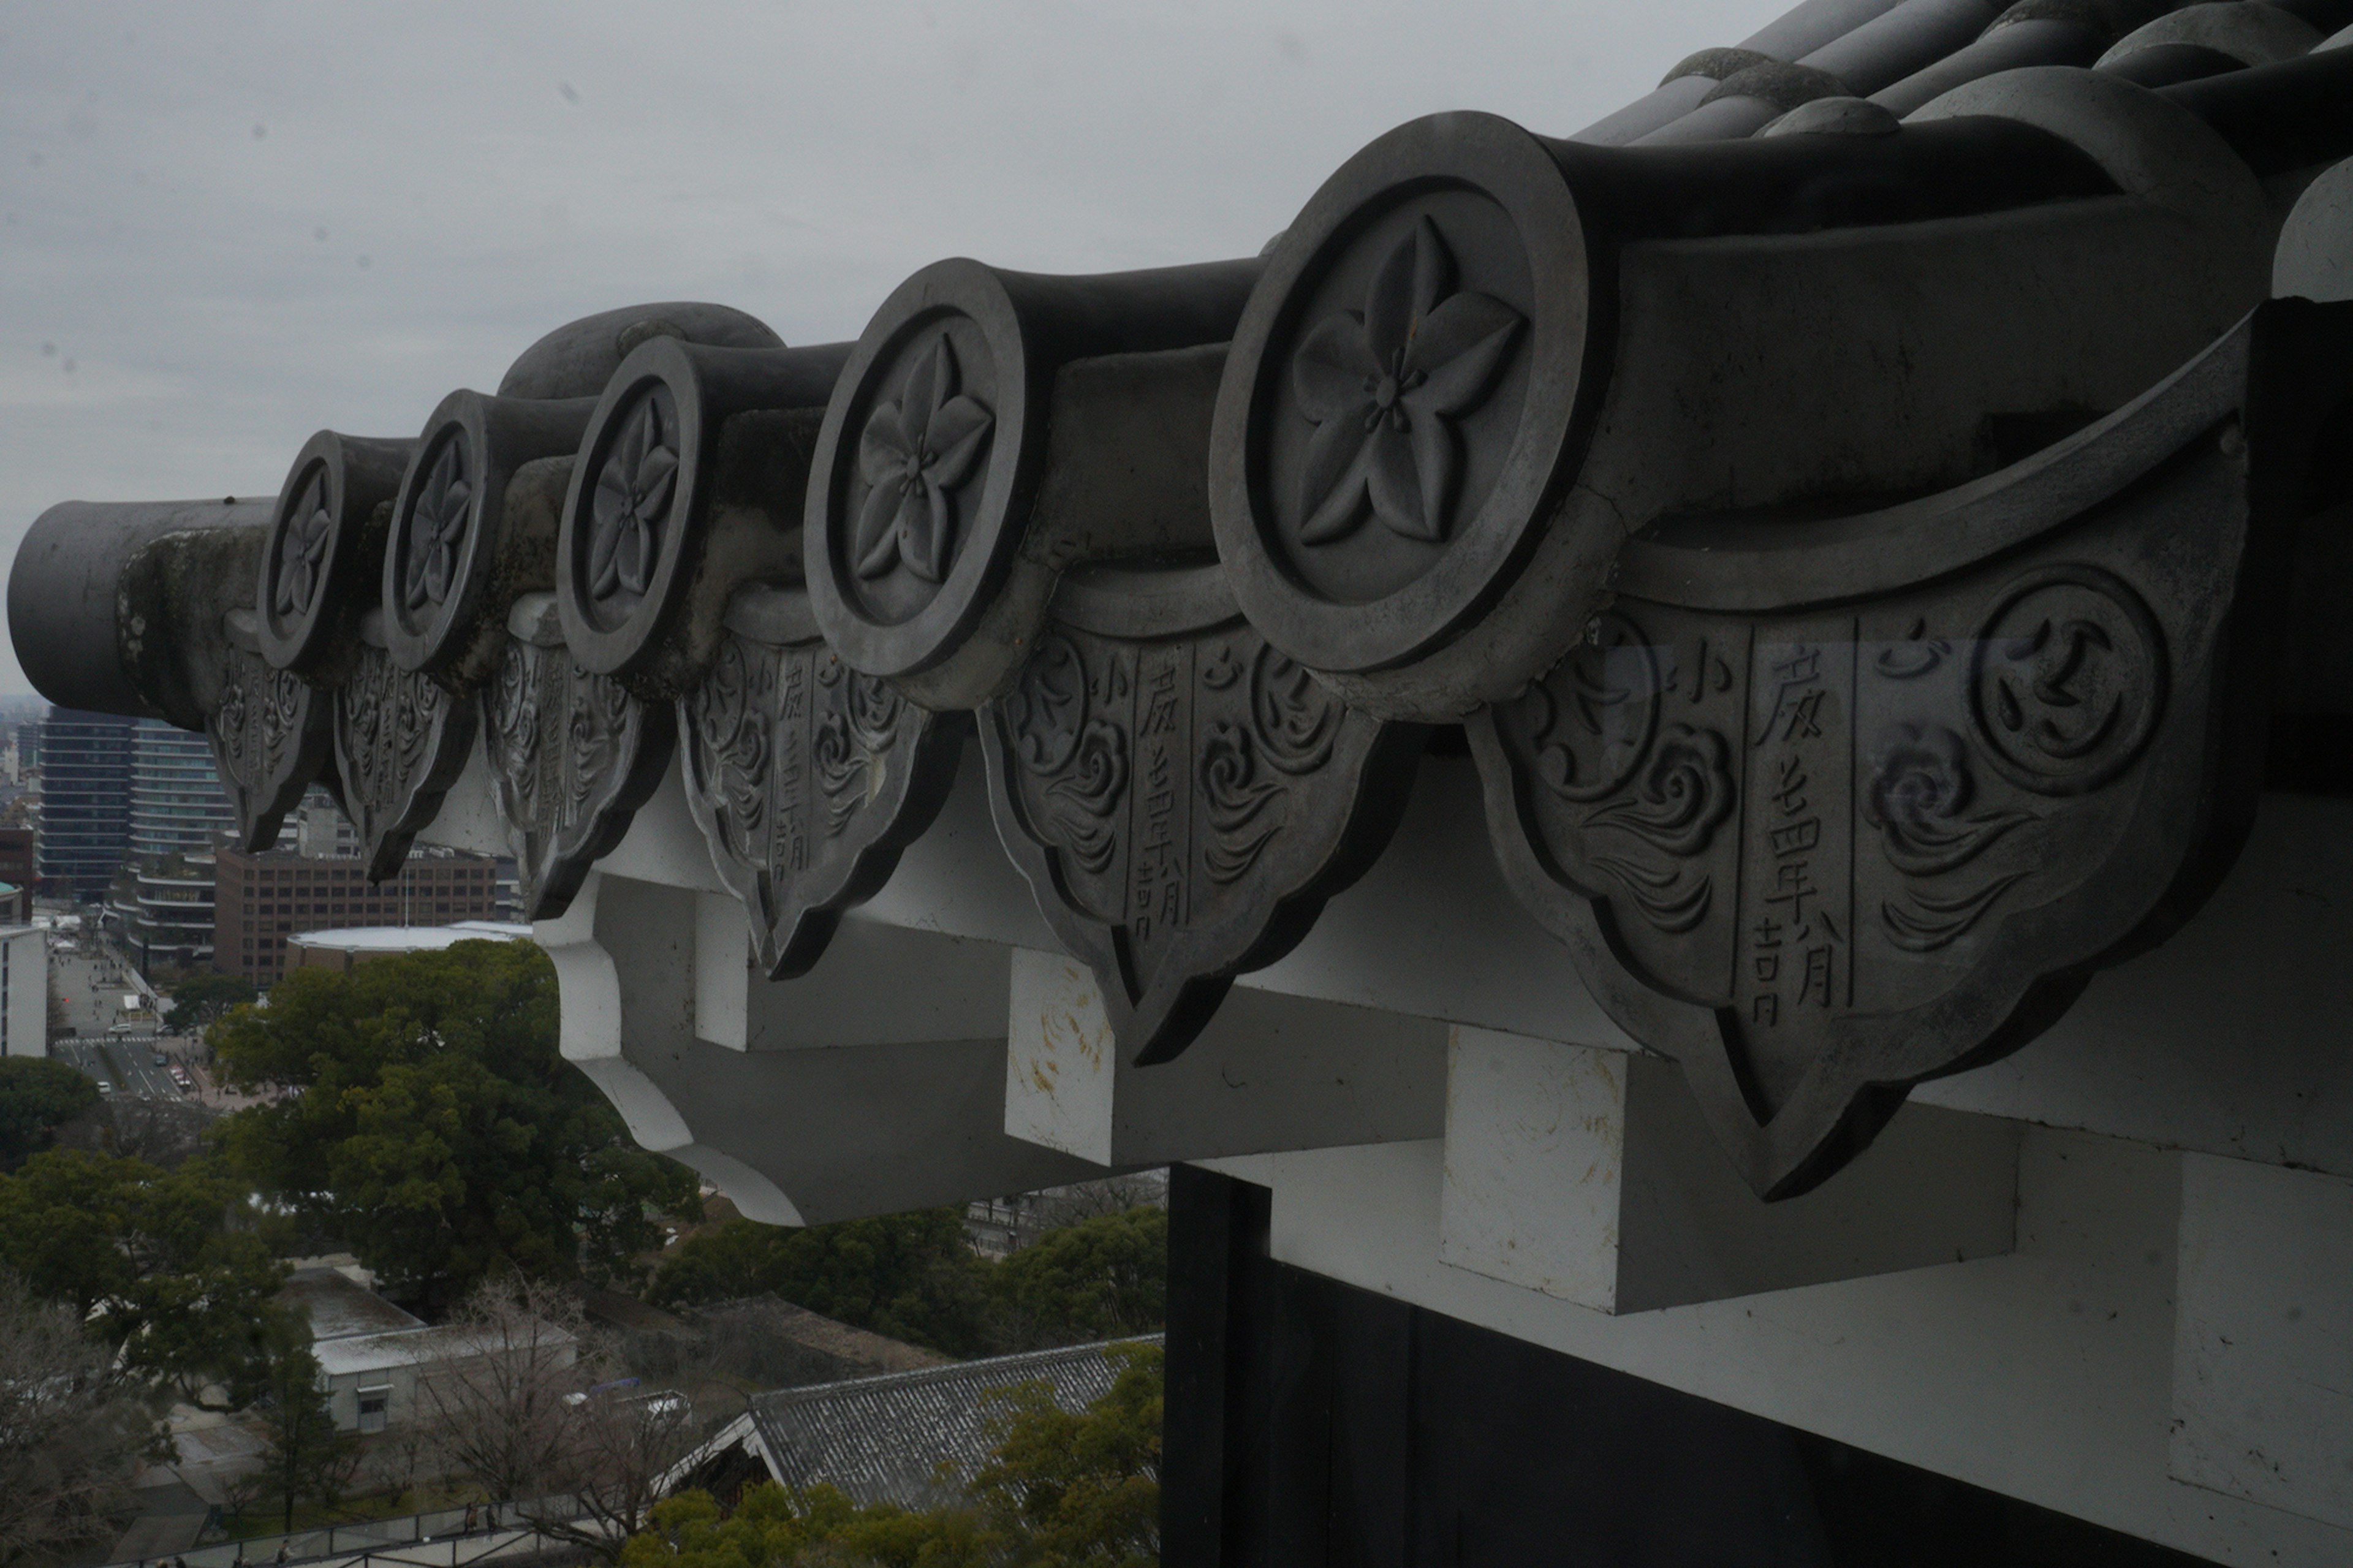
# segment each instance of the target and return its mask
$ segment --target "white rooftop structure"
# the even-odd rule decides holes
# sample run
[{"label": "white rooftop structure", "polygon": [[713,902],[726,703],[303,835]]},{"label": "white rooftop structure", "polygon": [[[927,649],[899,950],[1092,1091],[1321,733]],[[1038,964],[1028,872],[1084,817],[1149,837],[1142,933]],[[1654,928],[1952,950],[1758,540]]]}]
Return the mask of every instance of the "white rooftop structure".
[{"label": "white rooftop structure", "polygon": [[390,953],[443,950],[460,942],[473,940],[508,941],[528,940],[533,932],[527,924],[468,920],[445,926],[343,928],[296,933],[287,939],[292,946],[351,953]]}]

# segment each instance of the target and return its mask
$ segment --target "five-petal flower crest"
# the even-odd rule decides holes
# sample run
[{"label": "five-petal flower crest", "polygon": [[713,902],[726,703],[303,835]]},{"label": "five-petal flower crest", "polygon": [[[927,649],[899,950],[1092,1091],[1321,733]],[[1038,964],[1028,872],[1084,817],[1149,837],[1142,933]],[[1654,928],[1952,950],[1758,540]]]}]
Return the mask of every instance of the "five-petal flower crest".
[{"label": "five-petal flower crest", "polygon": [[463,443],[453,438],[446,442],[421,488],[408,521],[404,593],[406,607],[413,611],[446,602],[455,579],[459,552],[465,536],[473,489],[466,477]]},{"label": "five-petal flower crest", "polygon": [[663,396],[658,390],[644,396],[607,457],[597,481],[593,505],[594,524],[589,567],[592,597],[603,601],[621,590],[640,596],[648,591],[658,558],[661,533],[674,494],[679,466],[675,414],[666,414]]},{"label": "five-petal flower crest", "polygon": [[307,614],[316,593],[332,529],[332,518],[328,507],[326,478],[322,472],[315,476],[294,509],[282,542],[274,595],[276,612],[283,617]]},{"label": "five-petal flower crest", "polygon": [[1370,281],[1363,311],[1335,311],[1309,332],[1293,360],[1293,383],[1299,405],[1317,428],[1308,444],[1300,490],[1301,542],[1311,546],[1345,539],[1358,531],[1366,510],[1399,537],[1432,542],[1444,539],[1458,462],[1455,434],[1449,421],[1471,410],[1488,394],[1525,320],[1518,312],[1485,293],[1454,290],[1454,261],[1435,224],[1425,216],[1380,264]]},{"label": "five-petal flower crest", "polygon": [[970,477],[993,425],[993,413],[976,399],[956,391],[957,367],[953,347],[944,333],[913,365],[895,403],[879,405],[869,420],[860,441],[860,466],[871,489],[860,513],[854,542],[856,575],[867,579],[881,576],[902,562],[913,575],[932,584],[943,580],[952,552],[955,525],[954,492]]}]

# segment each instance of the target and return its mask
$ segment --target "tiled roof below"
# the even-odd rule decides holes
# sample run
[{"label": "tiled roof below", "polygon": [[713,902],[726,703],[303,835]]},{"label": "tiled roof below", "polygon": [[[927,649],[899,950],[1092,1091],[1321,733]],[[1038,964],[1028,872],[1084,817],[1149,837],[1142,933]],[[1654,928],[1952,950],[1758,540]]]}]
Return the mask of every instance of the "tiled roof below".
[{"label": "tiled roof below", "polygon": [[986,1461],[994,1444],[988,1421],[998,1406],[985,1394],[1037,1380],[1050,1384],[1058,1405],[1075,1414],[1109,1391],[1121,1368],[1106,1352],[1116,1344],[1159,1342],[1154,1336],[1035,1352],[772,1393],[754,1397],[749,1414],[773,1477],[787,1486],[833,1485],[860,1504],[885,1502],[922,1509],[961,1500],[961,1483]]}]

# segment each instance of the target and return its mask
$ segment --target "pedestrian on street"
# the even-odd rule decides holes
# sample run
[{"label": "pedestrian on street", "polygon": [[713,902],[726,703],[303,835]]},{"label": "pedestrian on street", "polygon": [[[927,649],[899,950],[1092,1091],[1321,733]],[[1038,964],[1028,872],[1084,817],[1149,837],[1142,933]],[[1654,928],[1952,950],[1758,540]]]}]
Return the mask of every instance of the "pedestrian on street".
[{"label": "pedestrian on street", "polygon": [[463,1532],[471,1533],[476,1530],[478,1521],[478,1505],[470,1501],[465,1513],[462,1528]]},{"label": "pedestrian on street", "polygon": [[277,1552],[274,1561],[280,1568],[289,1561],[290,1555],[289,1544],[282,1541]]}]

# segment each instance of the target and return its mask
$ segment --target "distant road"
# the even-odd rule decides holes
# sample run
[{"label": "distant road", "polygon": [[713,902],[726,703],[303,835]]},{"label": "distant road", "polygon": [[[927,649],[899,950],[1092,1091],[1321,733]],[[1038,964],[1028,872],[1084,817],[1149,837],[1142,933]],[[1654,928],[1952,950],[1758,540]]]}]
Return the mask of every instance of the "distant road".
[{"label": "distant road", "polygon": [[193,1050],[194,1042],[185,1039],[142,1040],[73,1038],[52,1042],[51,1054],[94,1079],[111,1083],[115,1097],[171,1101],[194,1097],[184,1094],[171,1078],[167,1067],[154,1066],[153,1058],[160,1051],[184,1062]]}]

